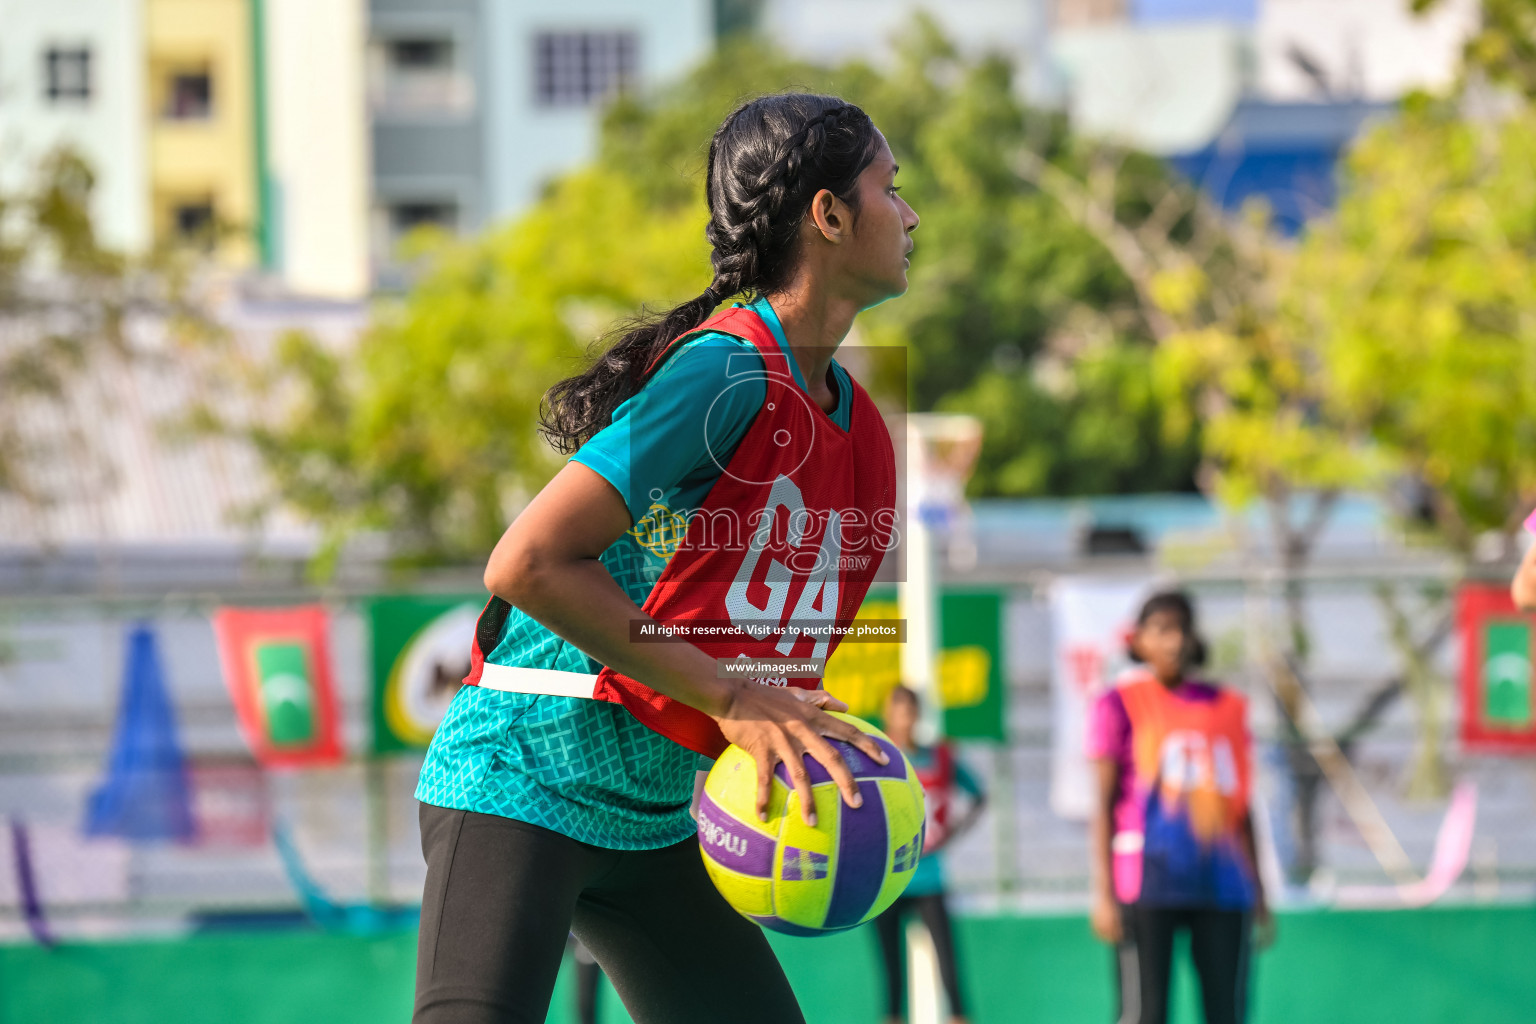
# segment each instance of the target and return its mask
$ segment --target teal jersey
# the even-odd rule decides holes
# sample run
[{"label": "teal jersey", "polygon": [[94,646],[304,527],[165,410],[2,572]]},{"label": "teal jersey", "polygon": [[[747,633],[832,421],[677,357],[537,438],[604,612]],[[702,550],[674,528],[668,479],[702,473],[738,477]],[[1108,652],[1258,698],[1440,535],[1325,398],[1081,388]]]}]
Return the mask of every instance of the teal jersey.
[{"label": "teal jersey", "polygon": [[[945,883],[942,863],[943,853],[938,851],[922,856],[904,893],[909,896],[933,895],[944,891]],[[982,798],[985,791],[979,781],[957,757],[953,762],[954,786],[974,801]],[[934,759],[934,752],[932,747],[920,747],[906,753],[913,766],[920,771],[926,770]]]},{"label": "teal jersey", "polygon": [[[464,686],[454,698],[428,749],[415,796],[427,804],[504,816],[544,827],[591,845],[620,850],[660,848],[681,841],[696,830],[688,811],[696,769],[709,763],[694,752],[645,727],[619,703]],[[611,421],[571,458],[602,476],[624,499],[634,525],[603,552],[599,559],[630,598],[642,606],[676,548],[688,516],[702,504],[766,399],[762,358],[750,341],[711,331],[680,345],[637,394],[616,408]],[[514,606],[486,660],[491,664],[595,673],[603,666]],[[844,431],[850,428],[852,384],[844,368],[832,362],[838,404],[831,417]],[[750,304],[770,327],[801,389],[805,387],[777,316],[765,298]]]}]

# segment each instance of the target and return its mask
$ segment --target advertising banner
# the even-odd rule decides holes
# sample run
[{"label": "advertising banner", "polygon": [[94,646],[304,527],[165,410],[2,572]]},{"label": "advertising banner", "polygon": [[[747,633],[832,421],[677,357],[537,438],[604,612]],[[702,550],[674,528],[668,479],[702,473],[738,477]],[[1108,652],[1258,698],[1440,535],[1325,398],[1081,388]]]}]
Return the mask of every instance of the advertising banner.
[{"label": "advertising banner", "polygon": [[[999,589],[952,589],[940,594],[940,648],[937,672],[944,709],[944,734],[951,739],[1005,739],[1006,667],[1003,645],[1003,615],[1006,593]],[[863,718],[880,719],[889,692],[899,683],[901,672],[900,644],[881,642],[843,642],[828,661],[823,686],[850,706],[851,713]],[[890,594],[866,599],[855,622],[900,618],[899,606]]]},{"label": "advertising banner", "polygon": [[1052,629],[1052,745],[1050,803],[1053,811],[1061,817],[1083,821],[1091,815],[1095,798],[1093,773],[1085,755],[1088,710],[1100,691],[1128,665],[1125,647],[1140,603],[1150,591],[1150,578],[1067,577],[1055,579],[1049,593]]},{"label": "advertising banner", "polygon": [[371,635],[373,752],[387,753],[425,749],[469,669],[476,621],[486,601],[484,594],[379,596],[366,602],[366,613]]}]

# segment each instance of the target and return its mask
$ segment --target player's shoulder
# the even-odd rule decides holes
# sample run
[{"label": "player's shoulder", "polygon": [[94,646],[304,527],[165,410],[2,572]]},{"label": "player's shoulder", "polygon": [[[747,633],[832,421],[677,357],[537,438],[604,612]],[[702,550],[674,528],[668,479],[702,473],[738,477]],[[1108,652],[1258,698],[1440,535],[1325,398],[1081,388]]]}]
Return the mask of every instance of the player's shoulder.
[{"label": "player's shoulder", "polygon": [[1203,704],[1224,709],[1240,716],[1245,714],[1248,702],[1246,696],[1241,690],[1210,679],[1192,678],[1181,683],[1177,691],[1177,699],[1189,703]]},{"label": "player's shoulder", "polygon": [[1248,699],[1246,694],[1235,687],[1213,681],[1208,681],[1204,684],[1208,686],[1216,693],[1216,699],[1238,709],[1245,709],[1248,704]]},{"label": "player's shoulder", "polygon": [[696,359],[715,359],[742,351],[755,352],[756,348],[750,340],[724,331],[711,329],[700,332],[680,342],[672,358],[686,356]]},{"label": "player's shoulder", "polygon": [[1106,711],[1117,711],[1123,714],[1125,707],[1123,692],[1126,688],[1135,684],[1135,679],[1120,678],[1103,687],[1093,698],[1092,704],[1095,709],[1102,713]]},{"label": "player's shoulder", "polygon": [[[646,383],[647,388],[663,381],[675,382],[684,378],[700,380],[724,380],[741,373],[754,370],[761,365],[761,359],[751,342],[723,331],[704,331],[684,340],[671,352]],[[744,362],[743,358],[756,359],[757,367]]]},{"label": "player's shoulder", "polygon": [[1206,678],[1188,678],[1180,686],[1188,690],[1192,696],[1198,699],[1234,699],[1241,700],[1246,699],[1241,691],[1236,689],[1217,680]]}]

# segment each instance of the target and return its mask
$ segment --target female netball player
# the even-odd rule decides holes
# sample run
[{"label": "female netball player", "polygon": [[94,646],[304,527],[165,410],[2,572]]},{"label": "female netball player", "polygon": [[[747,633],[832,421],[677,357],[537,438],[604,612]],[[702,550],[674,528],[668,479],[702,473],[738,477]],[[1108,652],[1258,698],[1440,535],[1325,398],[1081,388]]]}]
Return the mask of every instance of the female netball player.
[{"label": "female netball player", "polygon": [[[760,928],[730,910],[706,877],[689,811],[699,753],[718,754],[728,739],[752,754],[759,776],[759,814],[767,808],[771,772],[779,764],[810,807],[806,754],[827,768],[850,806],[860,803],[854,779],[826,737],[846,741],[883,763],[878,747],[820,709],[843,709],[822,692],[717,677],[717,660],[748,652],[825,656],[823,641],[636,643],[656,621],[851,619],[888,542],[895,466],[888,435],[869,397],[831,357],[859,311],[903,292],[916,215],[895,190],[896,165],[882,135],[860,108],[828,95],[784,94],[751,101],[727,117],[710,142],[706,181],[714,278],[699,297],[631,329],[586,370],[548,393],[544,432],[573,457],[508,528],[485,569],[492,598],[479,622],[471,672],[430,744],[417,792],[427,873],[419,941],[416,1022],[543,1022],[569,929],[593,952],[636,1022],[784,1022],[804,1019]],[[742,293],[752,300],[706,320],[723,299]],[[864,563],[841,556],[855,546],[875,553]],[[743,546],[731,527],[743,523],[756,543]]]},{"label": "female netball player", "polygon": [[1115,945],[1120,1024],[1163,1024],[1167,1020],[1170,972],[1175,933],[1187,929],[1207,1024],[1238,1024],[1245,1019],[1250,936],[1255,923],[1267,943],[1272,927],[1258,873],[1248,803],[1250,756],[1245,699],[1231,690],[1190,678],[1205,656],[1190,598],[1177,591],[1155,594],[1142,606],[1130,644],[1131,658],[1145,666],[1124,676],[1095,702],[1090,720],[1089,756],[1097,760],[1100,798],[1090,831],[1095,893],[1091,922],[1100,938]]}]

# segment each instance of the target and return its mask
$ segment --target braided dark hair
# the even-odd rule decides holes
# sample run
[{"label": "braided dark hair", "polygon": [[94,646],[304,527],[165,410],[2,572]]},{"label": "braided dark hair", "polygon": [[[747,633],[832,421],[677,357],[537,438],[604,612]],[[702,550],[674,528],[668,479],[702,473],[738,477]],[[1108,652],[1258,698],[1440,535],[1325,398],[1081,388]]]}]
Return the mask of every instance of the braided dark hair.
[{"label": "braided dark hair", "polygon": [[645,314],[625,325],[626,332],[581,373],[558,382],[544,395],[540,430],[558,451],[569,455],[610,422],[614,409],[641,389],[650,363],[676,338],[700,326],[721,301],[743,292],[761,296],[785,284],[794,266],[797,233],[815,195],[824,188],[857,209],[856,181],[878,151],[879,137],[871,120],[859,107],[832,96],[803,93],[785,93],[757,98],[736,109],[714,133],[709,149],[705,190],[711,217],[704,233],[711,246],[712,282],[699,296],[661,314]]}]

